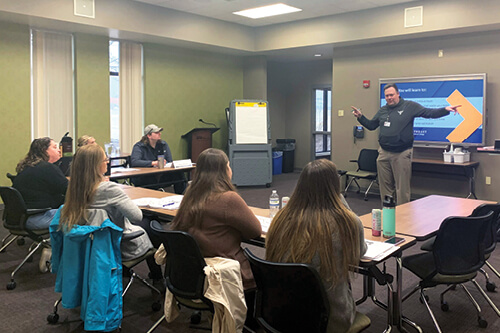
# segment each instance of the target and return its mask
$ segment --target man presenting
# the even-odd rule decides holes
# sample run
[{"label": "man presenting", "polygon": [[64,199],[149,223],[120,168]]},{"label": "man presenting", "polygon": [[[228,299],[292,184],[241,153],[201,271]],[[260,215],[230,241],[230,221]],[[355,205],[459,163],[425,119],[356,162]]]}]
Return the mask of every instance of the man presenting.
[{"label": "man presenting", "polygon": [[[169,163],[173,161],[170,149],[167,143],[161,139],[161,132],[164,130],[154,124],[150,124],[144,128],[144,135],[139,142],[134,145],[131,155],[131,167],[158,167],[158,155],[164,155],[165,163]],[[174,185],[174,191],[178,194],[182,194],[186,187],[186,181],[182,172],[169,172],[167,173],[163,173],[159,180],[155,175],[147,176],[133,177],[132,182],[137,186],[149,185],[146,187],[154,187],[154,184],[158,184],[172,182]]]},{"label": "man presenting", "polygon": [[380,193],[383,201],[385,195],[390,195],[394,197],[397,204],[399,205],[410,201],[410,183],[412,166],[413,140],[414,142],[413,127],[413,122],[415,117],[432,118],[439,118],[447,115],[452,111],[456,114],[459,105],[435,109],[429,109],[424,107],[418,103],[401,98],[396,84],[386,84],[384,88],[385,99],[387,104],[378,110],[375,116],[370,120],[365,117],[358,108],[351,106],[353,114],[357,119],[357,121],[369,130],[374,130],[380,127],[379,136],[379,141],[380,147],[377,162],[378,175],[380,187]]}]

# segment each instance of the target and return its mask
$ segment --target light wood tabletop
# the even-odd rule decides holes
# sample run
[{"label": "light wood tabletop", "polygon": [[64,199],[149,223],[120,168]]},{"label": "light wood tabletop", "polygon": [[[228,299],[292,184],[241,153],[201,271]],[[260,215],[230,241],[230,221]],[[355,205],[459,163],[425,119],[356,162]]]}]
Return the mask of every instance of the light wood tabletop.
[{"label": "light wood tabletop", "polygon": [[[164,197],[177,195],[177,194],[144,188],[131,186],[123,184],[118,185],[123,189],[127,196],[133,200],[136,199],[148,197],[149,198],[164,198]],[[177,210],[159,209],[152,208],[146,207],[141,207],[142,210],[156,214],[160,216],[169,217],[173,217],[177,214]],[[254,207],[249,207],[254,213],[256,215],[265,217],[269,216],[269,209],[265,209]]]},{"label": "light wood tabletop", "polygon": [[126,168],[117,169],[119,168],[111,168],[111,175],[109,176],[110,180],[115,180],[128,178],[138,176],[151,175],[163,173],[174,172],[188,172],[196,168],[196,166],[190,166],[192,167],[176,168],[168,167],[161,169],[154,167],[136,167],[128,169]]},{"label": "light wood tabletop", "polygon": [[[444,219],[450,216],[469,216],[475,208],[482,204],[490,204],[496,202],[488,201],[436,195],[431,195],[402,205],[396,206],[396,233],[415,237],[419,241],[427,239],[435,235],[441,224]],[[360,217],[364,227],[371,228],[372,223],[371,212]]]}]

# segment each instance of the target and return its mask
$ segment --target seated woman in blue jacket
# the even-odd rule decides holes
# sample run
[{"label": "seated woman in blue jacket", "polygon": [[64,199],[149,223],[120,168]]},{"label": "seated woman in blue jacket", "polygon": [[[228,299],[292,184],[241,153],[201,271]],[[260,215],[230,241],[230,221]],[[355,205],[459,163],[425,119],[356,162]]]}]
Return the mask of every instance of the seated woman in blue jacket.
[{"label": "seated woman in blue jacket", "polygon": [[[71,167],[71,176],[65,202],[61,212],[61,222],[62,230],[70,230],[75,225],[80,224],[84,221],[88,222],[87,209],[104,209],[113,223],[123,229],[123,233],[132,232],[143,229],[138,225],[142,219],[142,212],[138,207],[124,192],[116,183],[106,181],[104,174],[107,169],[108,160],[102,148],[97,145],[86,145],[79,148],[73,159]],[[130,260],[140,257],[153,247],[148,236],[146,233],[127,242],[121,242],[121,253],[123,260]]]}]

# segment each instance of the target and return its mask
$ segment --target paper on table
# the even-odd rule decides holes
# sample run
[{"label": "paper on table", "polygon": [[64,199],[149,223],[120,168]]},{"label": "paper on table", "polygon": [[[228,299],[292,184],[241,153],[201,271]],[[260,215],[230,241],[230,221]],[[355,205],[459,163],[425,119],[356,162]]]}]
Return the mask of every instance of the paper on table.
[{"label": "paper on table", "polygon": [[136,205],[140,207],[148,207],[156,209],[163,209],[174,210],[179,209],[183,196],[181,195],[177,195],[173,196],[169,196],[162,198],[153,198],[149,197],[141,198],[133,200]]},{"label": "paper on table", "polygon": [[267,217],[260,216],[256,215],[257,218],[261,224],[262,230],[265,233],[267,233],[268,230],[272,220],[271,218]]},{"label": "paper on table", "polygon": [[382,242],[377,241],[365,240],[368,247],[367,251],[362,257],[362,259],[372,260],[377,261],[381,260],[385,258],[392,253],[398,250],[400,248],[394,245]]},{"label": "paper on table", "polygon": [[123,172],[138,171],[138,169],[131,168],[117,167],[116,168],[112,168],[111,171],[114,172]]}]

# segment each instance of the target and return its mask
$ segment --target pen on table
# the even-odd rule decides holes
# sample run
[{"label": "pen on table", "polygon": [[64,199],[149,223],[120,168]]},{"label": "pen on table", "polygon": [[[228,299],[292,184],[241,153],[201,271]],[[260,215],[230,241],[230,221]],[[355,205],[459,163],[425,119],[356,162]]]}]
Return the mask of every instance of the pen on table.
[{"label": "pen on table", "polygon": [[162,208],[163,207],[165,207],[169,206],[174,205],[174,202],[170,202],[172,203],[163,204]]}]

